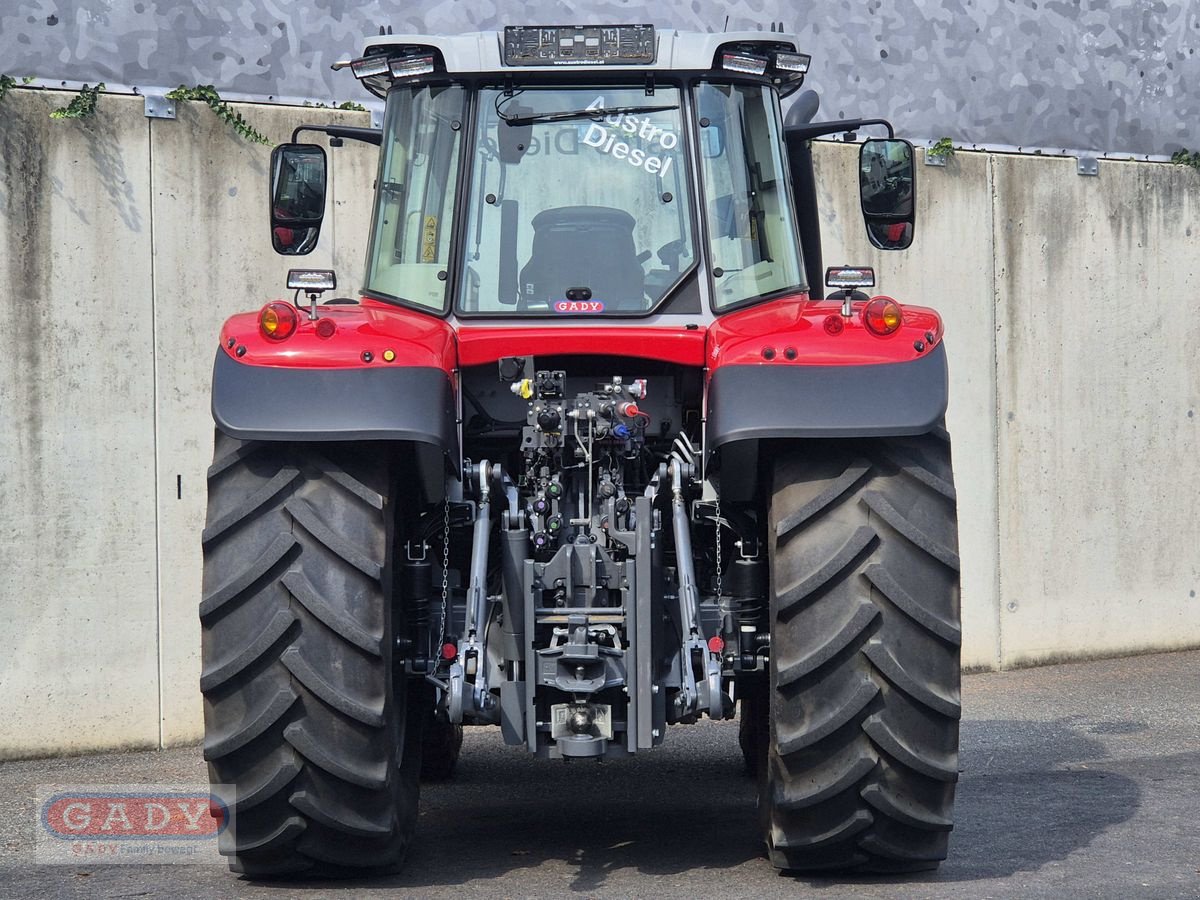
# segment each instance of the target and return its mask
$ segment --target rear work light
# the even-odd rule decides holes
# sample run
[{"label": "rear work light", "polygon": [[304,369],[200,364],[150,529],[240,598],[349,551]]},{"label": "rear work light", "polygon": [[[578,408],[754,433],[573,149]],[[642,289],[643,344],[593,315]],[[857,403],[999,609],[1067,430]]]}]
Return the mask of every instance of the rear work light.
[{"label": "rear work light", "polygon": [[807,54],[794,53],[781,51],[775,53],[775,68],[779,71],[803,75],[807,73],[811,62],[811,56]]},{"label": "rear work light", "polygon": [[872,267],[855,267],[842,266],[826,268],[825,281],[827,286],[838,289],[852,289],[875,286],[875,275]]},{"label": "rear work light", "polygon": [[288,303],[281,301],[272,301],[263,307],[259,316],[259,322],[260,330],[264,337],[273,341],[281,341],[291,336],[294,332],[298,323],[298,316],[295,307]]},{"label": "rear work light", "polygon": [[862,319],[867,328],[876,335],[885,336],[894,333],[902,323],[902,315],[901,308],[891,297],[879,296],[870,300],[863,310]]},{"label": "rear work light", "polygon": [[433,73],[435,69],[435,59],[433,55],[398,57],[389,60],[388,66],[392,78],[408,78]]},{"label": "rear work light", "polygon": [[767,70],[768,60],[764,58],[745,53],[727,52],[722,53],[721,62],[722,68],[730,71],[753,75],[763,75]]},{"label": "rear work light", "polygon": [[427,51],[431,49],[410,47],[407,54],[389,56],[386,51],[347,61],[339,61],[332,65],[333,70],[337,71],[348,66],[358,80],[374,79],[383,76],[389,76],[393,79],[409,78],[432,73],[437,70],[439,55],[433,52],[411,52],[415,50]]},{"label": "rear work light", "polygon": [[357,79],[364,79],[389,73],[390,64],[388,58],[382,54],[353,60],[350,64],[351,71]]},{"label": "rear work light", "polygon": [[304,269],[290,269],[287,274],[287,289],[309,292],[321,292],[337,289],[336,274],[330,270]]}]

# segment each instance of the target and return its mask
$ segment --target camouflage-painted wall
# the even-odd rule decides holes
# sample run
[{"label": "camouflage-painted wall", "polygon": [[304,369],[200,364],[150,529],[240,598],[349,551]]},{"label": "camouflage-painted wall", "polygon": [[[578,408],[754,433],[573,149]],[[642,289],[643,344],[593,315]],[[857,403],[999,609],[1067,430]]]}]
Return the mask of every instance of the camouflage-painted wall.
[{"label": "camouflage-painted wall", "polygon": [[332,74],[329,63],[354,54],[364,37],[389,24],[398,33],[485,30],[521,22],[648,21],[664,27],[709,31],[722,29],[727,12],[731,27],[755,27],[775,20],[801,35],[802,48],[815,55],[810,84],[822,93],[825,118],[886,113],[914,140],[949,136],[959,144],[1160,157],[1200,141],[1200,0],[871,0],[810,0],[801,7],[783,0],[664,0],[648,8],[614,0],[562,3],[534,0],[502,9],[494,2],[335,0],[0,0],[0,72],[56,82],[106,81],[110,88],[209,83],[234,96],[295,100],[364,99],[349,73]]}]

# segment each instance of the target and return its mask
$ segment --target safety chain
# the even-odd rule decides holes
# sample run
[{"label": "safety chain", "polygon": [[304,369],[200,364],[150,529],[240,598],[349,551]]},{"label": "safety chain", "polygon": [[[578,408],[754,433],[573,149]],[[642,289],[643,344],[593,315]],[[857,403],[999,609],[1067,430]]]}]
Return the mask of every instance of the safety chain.
[{"label": "safety chain", "polygon": [[723,571],[722,564],[722,524],[720,502],[719,496],[716,500],[716,517],[715,521],[716,527],[716,598],[719,604],[722,594]]},{"label": "safety chain", "polygon": [[441,607],[440,641],[436,652],[441,652],[441,646],[445,644],[446,638],[448,591],[448,568],[450,549],[450,502],[447,496],[444,506],[444,518],[442,540],[443,545],[442,560]]}]

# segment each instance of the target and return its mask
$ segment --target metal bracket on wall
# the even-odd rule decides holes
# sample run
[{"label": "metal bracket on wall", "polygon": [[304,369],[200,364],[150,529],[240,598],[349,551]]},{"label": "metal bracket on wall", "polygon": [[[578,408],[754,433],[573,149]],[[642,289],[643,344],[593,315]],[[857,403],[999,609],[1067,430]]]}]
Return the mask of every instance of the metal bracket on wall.
[{"label": "metal bracket on wall", "polygon": [[144,115],[149,118],[176,119],[176,108],[175,101],[171,100],[160,94],[145,94],[144,99]]},{"label": "metal bracket on wall", "polygon": [[1077,173],[1082,176],[1098,176],[1099,172],[1099,166],[1097,158],[1084,156],[1077,158]]},{"label": "metal bracket on wall", "polygon": [[373,109],[370,111],[371,119],[371,128],[382,129],[382,112],[378,110]]},{"label": "metal bracket on wall", "polygon": [[924,153],[924,164],[928,166],[946,167],[948,154],[938,154],[936,155],[931,152],[931,147],[926,147]]}]

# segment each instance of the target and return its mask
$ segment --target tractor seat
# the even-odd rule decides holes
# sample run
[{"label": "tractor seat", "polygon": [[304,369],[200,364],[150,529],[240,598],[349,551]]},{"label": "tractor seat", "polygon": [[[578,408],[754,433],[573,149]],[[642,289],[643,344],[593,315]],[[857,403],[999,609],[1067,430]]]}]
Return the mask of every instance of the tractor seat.
[{"label": "tractor seat", "polygon": [[634,247],[633,232],[636,222],[633,216],[619,209],[594,206],[571,206],[544,210],[532,218],[534,233],[530,259],[521,271],[520,282],[522,305],[540,301],[553,302],[564,298],[569,287],[588,287],[593,299],[604,303],[606,309],[644,310],[644,272]]}]

